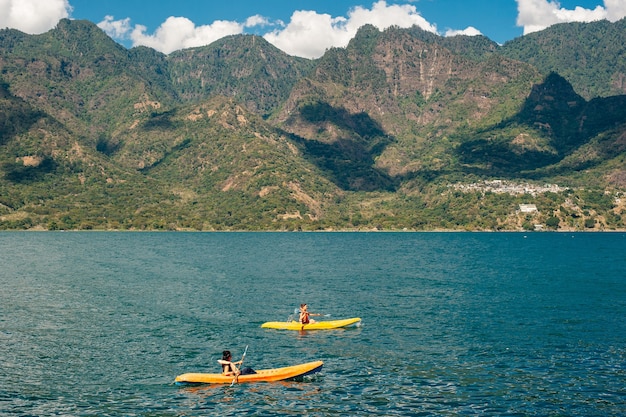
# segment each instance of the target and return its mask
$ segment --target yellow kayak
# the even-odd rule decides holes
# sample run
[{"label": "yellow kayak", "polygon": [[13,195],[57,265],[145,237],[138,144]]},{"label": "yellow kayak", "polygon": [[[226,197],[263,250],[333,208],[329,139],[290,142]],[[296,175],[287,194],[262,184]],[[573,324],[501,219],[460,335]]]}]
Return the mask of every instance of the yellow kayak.
[{"label": "yellow kayak", "polygon": [[297,321],[275,322],[266,322],[261,325],[262,328],[278,329],[283,330],[324,330],[341,328],[353,325],[359,325],[361,320],[360,318],[350,318],[346,319],[323,321],[318,321],[314,323],[302,324]]},{"label": "yellow kayak", "polygon": [[[321,360],[307,363],[280,368],[259,370],[254,374],[239,375],[237,383],[258,382],[271,382],[297,378],[319,372],[324,364]],[[196,373],[186,373],[176,377],[175,382],[177,385],[200,384],[231,384],[233,381],[233,376],[226,376],[222,374]]]}]

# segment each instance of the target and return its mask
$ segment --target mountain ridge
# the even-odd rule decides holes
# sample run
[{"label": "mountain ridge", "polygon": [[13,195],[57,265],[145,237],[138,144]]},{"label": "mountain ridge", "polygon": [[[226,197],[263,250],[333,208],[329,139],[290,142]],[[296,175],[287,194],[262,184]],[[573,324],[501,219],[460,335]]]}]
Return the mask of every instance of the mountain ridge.
[{"label": "mountain ridge", "polygon": [[[370,25],[362,27],[346,48],[332,48],[316,61],[289,56],[255,35],[238,35],[225,38],[207,46],[164,54],[141,46],[126,51],[90,22],[62,20],[54,30],[38,36],[0,29],[0,101],[6,104],[0,114],[0,228],[200,230],[523,230],[549,224],[548,228],[594,230],[623,228],[621,199],[626,185],[624,168],[626,120],[624,95],[602,96],[603,87],[591,98],[594,80],[573,76],[577,87],[548,66],[511,58],[535,47],[533,42],[523,43],[516,55],[515,42],[501,46],[483,37],[442,38],[416,28],[379,30]],[[540,195],[467,191],[449,187],[459,182],[476,183],[495,179],[525,183],[559,182],[565,191]],[[619,39],[622,22],[597,24],[598,33],[610,33],[611,43]],[[591,23],[583,32],[580,51],[592,50],[588,43],[601,41]],[[517,205],[530,201],[538,205],[537,215],[520,214]],[[570,29],[545,32],[549,40],[572,34]],[[612,196],[609,202],[593,193]],[[594,72],[604,64],[594,63]]]}]

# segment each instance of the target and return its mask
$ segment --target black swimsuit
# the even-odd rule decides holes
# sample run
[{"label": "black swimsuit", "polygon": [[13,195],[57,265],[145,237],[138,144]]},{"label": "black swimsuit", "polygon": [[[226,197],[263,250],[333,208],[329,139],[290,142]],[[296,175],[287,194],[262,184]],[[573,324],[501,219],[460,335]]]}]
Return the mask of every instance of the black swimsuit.
[{"label": "black swimsuit", "polygon": [[303,314],[305,315],[304,316],[301,322],[303,324],[308,324],[309,322],[309,313],[307,312]]},{"label": "black swimsuit", "polygon": [[222,373],[225,374],[230,373],[234,373],[232,362],[228,362],[230,363],[222,364]]}]

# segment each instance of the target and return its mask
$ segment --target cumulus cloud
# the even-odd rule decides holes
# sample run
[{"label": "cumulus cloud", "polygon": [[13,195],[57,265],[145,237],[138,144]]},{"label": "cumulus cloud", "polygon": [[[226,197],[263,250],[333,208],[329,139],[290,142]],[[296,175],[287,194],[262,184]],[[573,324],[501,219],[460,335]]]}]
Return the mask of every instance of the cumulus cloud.
[{"label": "cumulus cloud", "polygon": [[245,23],[245,27],[257,27],[257,26],[261,27],[268,26],[272,25],[272,22],[267,18],[263,16],[259,15],[255,15],[247,18]]},{"label": "cumulus cloud", "polygon": [[192,21],[184,17],[170,17],[151,34],[147,33],[147,28],[142,25],[131,26],[129,19],[116,20],[110,15],[97,25],[114,39],[131,41],[134,46],[142,45],[148,46],[167,54],[175,50],[209,44],[225,36],[243,33],[247,28],[264,28],[267,32],[264,36],[269,42],[289,54],[309,58],[319,58],[329,47],[345,47],[356,33],[358,28],[366,24],[371,24],[383,30],[391,26],[408,27],[415,25],[433,33],[437,32],[436,26],[426,21],[412,5],[388,5],[385,0],[374,2],[370,9],[359,6],[351,9],[346,17],[340,16],[334,17],[314,11],[300,10],[293,13],[288,24],[278,21],[272,21],[260,15],[251,16],[243,23],[232,21],[216,21],[209,25],[196,26]]},{"label": "cumulus cloud", "polygon": [[188,18],[171,16],[155,30],[153,34],[147,33],[147,28],[143,25],[138,24],[133,27],[130,23],[130,19],[114,20],[113,16],[107,16],[97,25],[113,38],[120,40],[130,40],[133,46],[141,45],[150,47],[166,54],[176,50],[206,45],[226,36],[244,33],[245,28],[257,26],[265,26],[270,24],[269,19],[256,15],[247,18],[245,24],[234,21],[218,20],[208,25],[197,26]]},{"label": "cumulus cloud", "polygon": [[310,58],[316,58],[322,55],[326,49],[332,46],[345,46],[354,34],[346,29],[346,19],[342,17],[338,17],[334,18],[327,14],[319,14],[314,11],[297,11],[292,14],[290,23],[284,28],[270,32],[263,36],[266,40],[285,52],[292,55]]},{"label": "cumulus cloud", "polygon": [[542,30],[554,24],[572,22],[588,22],[606,19],[613,22],[618,20],[626,16],[626,1],[622,0],[604,0],[604,6],[598,6],[593,9],[588,9],[578,6],[573,9],[563,9],[558,1],[544,0],[517,0],[518,6],[518,10],[517,25],[523,27],[523,33],[526,34]]},{"label": "cumulus cloud", "polygon": [[60,19],[69,17],[72,10],[68,0],[0,0],[0,28],[14,28],[30,34],[37,34],[45,32],[55,27]]},{"label": "cumulus cloud", "polygon": [[460,35],[471,36],[475,36],[482,35],[482,33],[477,29],[471,26],[470,26],[465,29],[461,30],[455,30],[449,29],[445,32],[444,36],[448,37]]},{"label": "cumulus cloud", "polygon": [[309,58],[318,58],[330,47],[345,47],[357,32],[358,28],[366,24],[371,24],[382,30],[394,25],[405,28],[415,25],[428,31],[436,33],[436,26],[426,21],[412,5],[387,5],[386,1],[381,0],[373,4],[371,9],[364,8],[359,6],[350,10],[347,17],[333,17],[327,14],[320,14],[314,11],[297,11],[292,14],[290,22],[286,26],[268,33],[263,37],[271,43],[289,54]]},{"label": "cumulus cloud", "polygon": [[206,45],[211,43],[225,36],[243,33],[243,25],[236,22],[219,20],[209,25],[196,26],[192,21],[184,17],[169,17],[152,35],[146,34],[146,27],[142,25],[137,25],[130,34],[130,38],[134,45],[142,45],[151,47],[167,54],[175,50]]},{"label": "cumulus cloud", "polygon": [[119,20],[114,20],[114,16],[107,15],[103,21],[97,24],[99,27],[112,38],[117,39],[127,39],[129,34],[132,30],[130,22],[130,18]]},{"label": "cumulus cloud", "polygon": [[614,22],[626,17],[626,1],[622,0],[605,0],[604,2],[607,14],[607,20]]}]

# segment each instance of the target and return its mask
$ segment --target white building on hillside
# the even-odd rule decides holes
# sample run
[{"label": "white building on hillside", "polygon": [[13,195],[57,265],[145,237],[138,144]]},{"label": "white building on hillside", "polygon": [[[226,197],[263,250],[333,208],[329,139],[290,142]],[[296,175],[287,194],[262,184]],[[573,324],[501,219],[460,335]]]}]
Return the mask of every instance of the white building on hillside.
[{"label": "white building on hillside", "polygon": [[522,213],[536,213],[538,212],[537,208],[535,204],[519,204],[519,211]]}]

